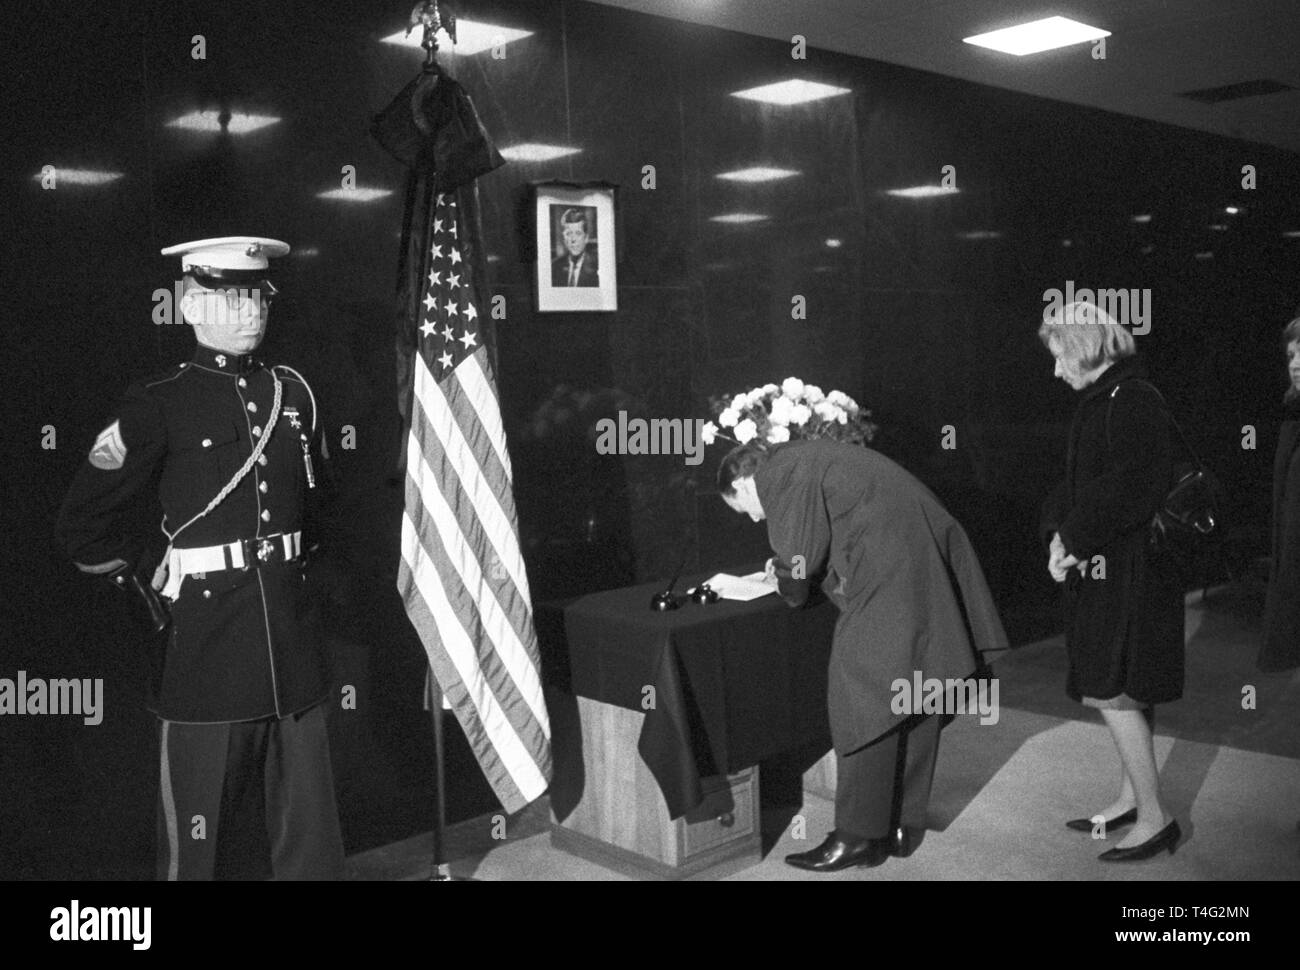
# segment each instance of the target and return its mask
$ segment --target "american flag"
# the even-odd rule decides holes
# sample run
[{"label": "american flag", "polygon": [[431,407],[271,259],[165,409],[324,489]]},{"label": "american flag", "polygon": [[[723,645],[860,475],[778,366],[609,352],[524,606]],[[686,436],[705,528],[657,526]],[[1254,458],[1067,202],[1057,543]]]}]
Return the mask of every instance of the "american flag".
[{"label": "american flag", "polygon": [[539,654],[527,578],[519,544],[510,465],[491,362],[484,346],[485,313],[467,254],[475,220],[462,218],[454,193],[436,195],[424,263],[424,298],[410,325],[416,329],[406,467],[406,496],[398,586],[408,614],[425,647],[434,678],[457,717],[488,780],[507,812],[515,812],[545,792],[551,772],[550,725],[541,687]]}]

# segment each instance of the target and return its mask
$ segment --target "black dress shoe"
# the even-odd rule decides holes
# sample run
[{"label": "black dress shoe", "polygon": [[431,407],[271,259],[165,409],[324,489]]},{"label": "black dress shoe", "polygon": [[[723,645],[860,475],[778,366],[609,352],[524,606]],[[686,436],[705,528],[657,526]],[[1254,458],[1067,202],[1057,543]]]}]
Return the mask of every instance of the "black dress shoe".
[{"label": "black dress shoe", "polygon": [[1101,861],[1115,862],[1132,861],[1141,861],[1152,857],[1167,849],[1172,856],[1182,835],[1177,821],[1173,820],[1154,836],[1139,845],[1128,848],[1113,848],[1098,856]]},{"label": "black dress shoe", "polygon": [[890,851],[893,856],[903,858],[910,856],[921,839],[924,829],[916,829],[904,826],[897,827],[890,837]]},{"label": "black dress shoe", "polygon": [[818,872],[831,872],[853,867],[872,867],[880,865],[890,857],[893,839],[889,838],[844,841],[833,830],[819,847],[805,852],[787,855],[784,862],[797,868]]},{"label": "black dress shoe", "polygon": [[[1133,824],[1137,819],[1137,811],[1135,807],[1105,822],[1105,830],[1108,832],[1116,828]],[[1065,823],[1068,828],[1078,831],[1091,832],[1095,824],[1092,818],[1071,819]]]}]

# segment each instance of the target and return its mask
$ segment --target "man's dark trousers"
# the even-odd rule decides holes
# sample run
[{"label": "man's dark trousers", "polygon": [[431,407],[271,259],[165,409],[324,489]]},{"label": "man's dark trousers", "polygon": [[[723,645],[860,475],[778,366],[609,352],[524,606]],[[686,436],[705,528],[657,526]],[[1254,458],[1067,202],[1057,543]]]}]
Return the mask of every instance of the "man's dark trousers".
[{"label": "man's dark trousers", "polygon": [[835,808],[835,832],[843,839],[884,838],[898,826],[924,829],[939,744],[942,714],[911,716],[898,728],[846,756],[837,754],[837,778]]},{"label": "man's dark trousers", "polygon": [[260,772],[264,783],[266,828],[271,847],[271,866],[276,880],[326,880],[343,878],[343,849],[335,801],[323,704],[282,719],[271,718],[245,722],[198,724],[161,721],[161,765],[158,878],[164,880],[211,880],[217,873],[221,824],[240,803]]}]

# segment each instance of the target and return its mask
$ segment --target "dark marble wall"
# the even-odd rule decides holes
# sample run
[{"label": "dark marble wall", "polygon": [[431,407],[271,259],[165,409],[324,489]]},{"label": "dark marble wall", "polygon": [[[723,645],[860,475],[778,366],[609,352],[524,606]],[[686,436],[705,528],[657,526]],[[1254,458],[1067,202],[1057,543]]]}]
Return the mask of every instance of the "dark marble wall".
[{"label": "dark marble wall", "polygon": [[[764,555],[763,530],[726,510],[709,485],[722,448],[694,468],[678,457],[598,456],[589,433],[596,419],[622,409],[645,417],[705,417],[708,397],[795,375],[871,406],[883,430],[876,444],[926,480],[969,528],[1017,642],[1054,630],[1054,592],[1033,535],[1037,503],[1059,474],[1072,398],[1034,337],[1045,289],[1066,284],[1151,288],[1155,322],[1140,344],[1189,433],[1234,494],[1233,523],[1248,536],[1266,524],[1271,447],[1284,374],[1275,336],[1300,302],[1296,276],[1299,182],[1295,157],[1279,151],[815,50],[793,62],[787,45],[582,3],[483,1],[464,15],[533,32],[496,60],[488,53],[443,59],[469,90],[499,146],[547,142],[581,149],[551,163],[513,162],[481,180],[491,291],[506,296],[499,374],[530,573],[538,596],[560,596],[669,574],[678,566],[717,568]],[[148,870],[152,726],[132,693],[143,668],[125,605],[77,577],[51,544],[49,530],[65,485],[122,386],[190,354],[185,328],[153,326],[151,294],[177,272],[157,251],[176,241],[222,234],[266,234],[291,241],[265,352],[310,376],[332,429],[356,428],[356,450],[338,450],[331,553],[318,572],[334,677],[371,700],[358,717],[332,723],[349,848],[375,844],[427,827],[429,738],[418,698],[424,659],[394,593],[401,492],[390,480],[398,442],[391,334],[403,173],[367,136],[368,121],[417,70],[421,53],[379,42],[403,26],[407,5],[233,2],[218,5],[71,3],[54,23],[24,26],[3,105],[8,218],[3,356],[16,413],[8,422],[4,514],[15,563],[5,570],[4,669],[109,679],[112,714],[97,732],[6,720],[0,758],[29,782],[24,800],[0,799],[0,864],[50,874]],[[536,314],[518,215],[530,182],[557,177],[619,183],[619,311],[611,314]],[[781,108],[731,97],[732,91],[798,76],[851,89],[849,95]],[[250,111],[281,119],[250,135],[198,134],[165,126],[183,112],[208,109]],[[32,177],[44,164],[123,172],[109,187],[42,190]],[[489,797],[461,751],[452,816],[478,811]],[[883,190],[938,181],[942,165],[955,166],[960,195],[912,202]],[[757,186],[720,181],[718,173],[759,163],[798,170],[798,176]],[[352,165],[359,185],[392,192],[365,205],[318,198],[339,182]],[[726,226],[711,217],[740,209],[767,215],[761,223]],[[1239,447],[1244,424],[1260,428],[1257,451]],[[1258,189],[1242,191],[1240,168],[1257,166]],[[790,319],[793,295],[806,297],[807,320]],[[58,449],[39,447],[44,425],[57,428]],[[943,426],[957,428],[957,449],[940,448]],[[195,33],[207,38],[206,60],[190,57]],[[641,188],[644,165],[655,166],[656,189]],[[133,833],[125,844],[100,837],[112,828]]]}]

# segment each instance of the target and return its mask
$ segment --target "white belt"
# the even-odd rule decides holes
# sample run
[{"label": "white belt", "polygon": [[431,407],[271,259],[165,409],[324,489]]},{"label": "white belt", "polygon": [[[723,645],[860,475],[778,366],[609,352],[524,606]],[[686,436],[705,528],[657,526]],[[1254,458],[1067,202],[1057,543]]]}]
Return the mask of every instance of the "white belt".
[{"label": "white belt", "polygon": [[179,594],[181,584],[185,576],[232,569],[245,569],[273,559],[288,561],[298,557],[301,550],[301,531],[237,541],[217,546],[171,549],[168,558],[168,579],[161,593],[174,601]]}]

